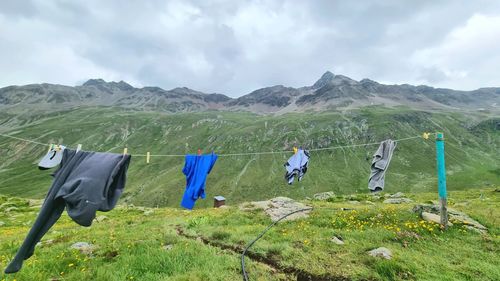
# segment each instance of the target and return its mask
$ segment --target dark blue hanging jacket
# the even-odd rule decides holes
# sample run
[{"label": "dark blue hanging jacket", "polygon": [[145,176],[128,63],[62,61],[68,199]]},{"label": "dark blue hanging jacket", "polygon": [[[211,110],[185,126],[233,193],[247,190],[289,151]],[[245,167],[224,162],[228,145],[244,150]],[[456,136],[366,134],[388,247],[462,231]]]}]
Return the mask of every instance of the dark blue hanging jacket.
[{"label": "dark blue hanging jacket", "polygon": [[194,206],[197,199],[201,197],[203,200],[205,197],[205,185],[206,179],[208,175],[213,167],[216,161],[218,156],[215,154],[210,154],[206,155],[185,155],[185,164],[183,170],[182,170],[186,177],[186,189],[183,198],[181,202],[181,206],[188,209],[192,209]]}]

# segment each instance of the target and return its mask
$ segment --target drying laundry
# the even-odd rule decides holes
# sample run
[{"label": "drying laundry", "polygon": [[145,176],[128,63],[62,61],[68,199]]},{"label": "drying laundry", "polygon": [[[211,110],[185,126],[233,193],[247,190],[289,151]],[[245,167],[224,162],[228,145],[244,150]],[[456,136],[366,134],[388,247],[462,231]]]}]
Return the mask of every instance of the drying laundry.
[{"label": "drying laundry", "polygon": [[373,156],[371,167],[371,173],[369,179],[368,187],[371,192],[376,192],[380,191],[384,189],[385,181],[385,174],[387,170],[391,160],[394,150],[396,147],[396,142],[390,139],[382,142],[377,150]]},{"label": "drying laundry", "polygon": [[298,181],[301,181],[306,172],[307,172],[308,164],[310,156],[308,151],[300,149],[285,163],[286,172],[285,177],[289,185],[293,183],[295,177],[297,177]]},{"label": "drying laundry", "polygon": [[64,149],[59,169],[54,173],[54,181],[47,195],[36,220],[15,257],[5,270],[5,273],[14,273],[20,270],[24,261],[33,255],[35,246],[60,217],[65,208],[73,221],[83,226],[90,226],[96,215],[97,210],[106,212],[114,208],[125,186],[126,174],[131,157],[130,155],[79,151]]},{"label": "drying laundry", "polygon": [[206,179],[208,175],[212,169],[218,157],[217,155],[212,153],[213,154],[201,155],[185,155],[185,163],[184,167],[182,171],[186,177],[186,189],[183,198],[181,202],[181,206],[188,209],[192,209],[194,206],[197,199],[200,198],[205,199],[205,189]]},{"label": "drying laundry", "polygon": [[40,161],[38,165],[39,169],[42,170],[50,169],[55,167],[61,163],[63,152],[64,151],[66,147],[61,145],[57,145],[57,146],[52,145],[48,152],[47,153]]}]

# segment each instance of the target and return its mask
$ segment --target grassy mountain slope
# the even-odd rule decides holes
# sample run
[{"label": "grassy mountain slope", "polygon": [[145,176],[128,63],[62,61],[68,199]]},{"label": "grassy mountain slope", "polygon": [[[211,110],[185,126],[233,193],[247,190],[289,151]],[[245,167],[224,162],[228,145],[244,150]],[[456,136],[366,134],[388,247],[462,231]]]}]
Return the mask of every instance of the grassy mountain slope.
[{"label": "grassy mountain slope", "polygon": [[[414,204],[387,205],[369,195],[353,197],[361,202],[355,205],[344,201],[353,199],[338,197],[330,202],[303,201],[315,208],[308,218],[278,224],[253,246],[247,259],[247,270],[251,280],[500,280],[500,262],[499,193],[492,188],[449,192],[449,205],[468,214],[489,228],[488,233],[481,235],[457,223],[446,231],[441,231],[437,225],[421,221],[417,214],[410,211]],[[106,214],[108,218],[87,228],[78,226],[65,214],[42,240],[42,244],[36,248],[34,256],[27,260],[19,273],[7,276],[0,274],[1,281],[24,280],[167,280],[241,280],[241,273],[239,255],[243,246],[256,237],[271,221],[262,211],[241,211],[236,205],[223,209],[204,209],[191,212],[168,208],[144,209],[122,205]],[[4,269],[22,242],[39,208],[31,205],[24,199],[0,196],[0,240],[0,269]],[[392,250],[393,258],[389,260],[367,256],[367,252],[380,246]],[[89,255],[70,249],[71,245],[80,241],[91,243],[96,247]],[[436,199],[436,192],[408,194],[415,202],[425,202]],[[346,245],[338,245],[330,241],[334,235],[343,239]],[[289,268],[291,273],[284,272],[279,268]],[[354,210],[339,211],[343,206]]]},{"label": "grassy mountain slope", "polygon": [[[430,113],[400,108],[387,109],[378,107],[367,107],[356,111],[290,114],[275,116],[266,116],[237,112],[210,112],[170,115],[154,112],[139,112],[116,108],[85,108],[42,115],[11,115],[0,112],[0,132],[48,143],[61,143],[72,147],[81,142],[84,150],[122,152],[125,146],[131,154],[176,154],[195,153],[199,147],[205,152],[223,153],[290,150],[294,144],[312,148],[375,142],[389,138],[395,139],[420,135],[425,131],[443,131],[446,138],[446,155],[449,190],[455,190],[500,183],[500,140],[499,119],[484,115],[465,116],[457,113]],[[371,146],[312,152],[309,170],[303,181],[289,186],[284,182],[284,165],[290,153],[220,157],[207,180],[207,200],[198,200],[197,207],[210,206],[214,195],[224,195],[230,203],[266,199],[277,196],[303,198],[319,192],[332,190],[338,193],[366,192],[371,158],[377,146]],[[182,173],[183,157],[153,157],[149,165],[142,156],[133,158],[128,174],[126,190],[121,201],[150,206],[178,206],[186,182]],[[37,161],[48,148],[0,137],[0,194],[43,198],[51,183],[50,171],[39,171],[36,167]],[[415,139],[399,143],[386,178],[386,191],[422,192],[436,190],[435,153],[433,140]]]}]

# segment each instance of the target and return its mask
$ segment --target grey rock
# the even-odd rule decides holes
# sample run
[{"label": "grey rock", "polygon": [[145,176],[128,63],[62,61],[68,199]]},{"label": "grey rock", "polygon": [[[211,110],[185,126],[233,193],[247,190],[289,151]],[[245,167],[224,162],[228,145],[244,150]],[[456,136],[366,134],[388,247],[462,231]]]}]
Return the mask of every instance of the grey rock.
[{"label": "grey rock", "polygon": [[335,236],[334,235],[331,239],[332,242],[338,245],[343,245],[346,243],[343,240]]},{"label": "grey rock", "polygon": [[383,203],[390,204],[394,204],[409,203],[414,202],[410,199],[406,198],[390,198],[385,200],[384,199]]},{"label": "grey rock", "polygon": [[[259,209],[263,209],[268,216],[274,221],[275,221],[287,214],[296,211],[309,208],[311,207],[296,201],[290,198],[284,197],[277,197],[270,200],[264,201],[258,201],[247,203],[240,205],[240,209],[244,211],[254,210]],[[299,212],[289,216],[283,220],[296,220],[296,219],[308,217],[310,210]]]},{"label": "grey rock", "polygon": [[[422,219],[428,222],[432,222],[435,223],[440,224],[440,216],[435,214],[426,212],[422,212],[421,215]],[[452,226],[454,225],[450,222],[448,222],[448,226]]]},{"label": "grey rock", "polygon": [[379,248],[369,251],[368,254],[373,257],[379,257],[387,259],[391,259],[392,257],[392,252],[388,249],[384,247],[379,247]]},{"label": "grey rock", "polygon": [[[487,231],[487,227],[486,227],[463,212],[457,210],[453,208],[448,208],[448,213],[449,221],[453,223],[457,223],[472,227],[478,230],[478,232],[483,233]],[[417,213],[422,214],[425,212],[437,215],[440,213],[440,209],[439,205],[433,204],[421,204],[414,206],[413,211]]]},{"label": "grey rock", "polygon": [[76,242],[78,243],[74,243],[70,248],[70,249],[74,249],[78,250],[83,254],[87,255],[91,255],[95,249],[97,249],[98,248],[94,245],[86,242]]},{"label": "grey rock", "polygon": [[400,192],[398,192],[390,196],[390,198],[401,198],[405,196],[404,193]]},{"label": "grey rock", "polygon": [[166,251],[171,250],[173,249],[173,245],[169,244],[167,245],[165,245],[161,248],[164,250],[168,250]]},{"label": "grey rock", "polygon": [[331,198],[334,198],[335,196],[334,192],[328,191],[330,192],[325,192],[314,194],[313,197],[316,200],[327,200]]}]

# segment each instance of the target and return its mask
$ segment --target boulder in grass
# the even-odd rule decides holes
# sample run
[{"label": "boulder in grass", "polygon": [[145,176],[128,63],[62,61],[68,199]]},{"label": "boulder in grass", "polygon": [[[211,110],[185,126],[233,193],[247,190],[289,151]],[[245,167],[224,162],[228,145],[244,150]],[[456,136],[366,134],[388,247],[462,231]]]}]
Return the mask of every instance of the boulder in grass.
[{"label": "boulder in grass", "polygon": [[404,193],[400,192],[398,192],[396,193],[391,195],[390,198],[401,198],[405,196]]},{"label": "boulder in grass", "polygon": [[[268,216],[274,221],[276,221],[282,217],[292,212],[311,208],[306,205],[296,201],[290,198],[284,197],[277,197],[266,201],[259,201],[247,203],[240,205],[240,209],[244,211],[249,211],[259,209],[263,209]],[[309,210],[304,210],[291,215],[283,220],[293,220],[308,217]]]},{"label": "boulder in grass", "polygon": [[388,249],[384,247],[379,247],[379,248],[369,251],[368,254],[373,257],[378,257],[386,259],[391,259],[392,257],[392,252]]},{"label": "boulder in grass", "polygon": [[390,198],[385,200],[384,199],[383,203],[388,204],[394,204],[409,203],[414,202],[410,199],[406,198]]},{"label": "boulder in grass", "polygon": [[[440,224],[440,216],[435,214],[426,212],[422,212],[421,216],[423,220],[428,221],[426,222],[431,222],[435,223]],[[450,222],[448,222],[448,226],[452,226],[454,225]]]},{"label": "boulder in grass", "polygon": [[94,245],[86,242],[79,242],[75,243],[69,248],[78,250],[83,254],[84,254],[88,256],[92,255],[93,251],[98,248]]},{"label": "boulder in grass", "polygon": [[325,192],[314,194],[314,196],[313,196],[315,200],[320,200],[322,201],[327,200],[331,198],[334,198],[335,196],[334,192],[328,191],[330,192]]},{"label": "boulder in grass", "polygon": [[338,245],[343,245],[346,243],[343,240],[336,236],[333,236],[331,239],[332,242]]}]

